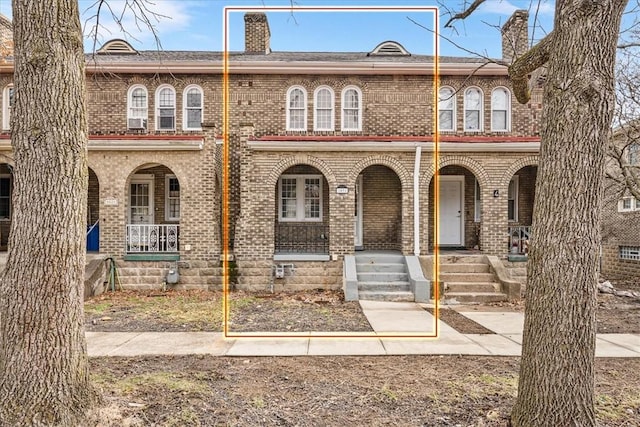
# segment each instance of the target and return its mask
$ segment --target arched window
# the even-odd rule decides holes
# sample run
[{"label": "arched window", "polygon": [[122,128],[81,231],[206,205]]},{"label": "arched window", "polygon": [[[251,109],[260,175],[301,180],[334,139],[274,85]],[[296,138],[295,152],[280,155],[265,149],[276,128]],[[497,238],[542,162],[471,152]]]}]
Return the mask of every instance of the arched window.
[{"label": "arched window", "polygon": [[492,90],[491,103],[491,131],[510,131],[510,92],[505,87],[499,87]]},{"label": "arched window", "polygon": [[203,119],[203,93],[202,88],[196,85],[191,85],[186,87],[183,93],[183,130],[201,130],[202,126],[201,124]]},{"label": "arched window", "polygon": [[175,130],[175,113],[176,107],[175,98],[175,91],[173,87],[169,85],[161,85],[156,91],[156,95],[155,99],[156,105],[156,115],[155,120],[156,126],[156,130]]},{"label": "arched window", "polygon": [[314,93],[314,130],[319,131],[334,131],[334,93],[332,89],[326,86],[321,86],[316,89]]},{"label": "arched window", "polygon": [[475,87],[471,87],[466,90],[464,94],[464,131],[483,131],[483,95],[481,90]]},{"label": "arched window", "polygon": [[343,89],[341,99],[342,109],[341,130],[346,131],[361,131],[362,127],[362,95],[360,89],[354,86],[349,86]]},{"label": "arched window", "polygon": [[456,131],[456,123],[455,106],[456,102],[455,91],[451,88],[446,86],[439,89],[438,116],[438,129],[441,131]]},{"label": "arched window", "polygon": [[129,129],[147,129],[148,109],[148,98],[147,89],[141,85],[135,85],[129,88],[127,99],[128,104],[127,111],[127,121]]},{"label": "arched window", "polygon": [[287,92],[286,130],[299,131],[307,131],[307,93],[305,89],[299,86],[292,86]]}]

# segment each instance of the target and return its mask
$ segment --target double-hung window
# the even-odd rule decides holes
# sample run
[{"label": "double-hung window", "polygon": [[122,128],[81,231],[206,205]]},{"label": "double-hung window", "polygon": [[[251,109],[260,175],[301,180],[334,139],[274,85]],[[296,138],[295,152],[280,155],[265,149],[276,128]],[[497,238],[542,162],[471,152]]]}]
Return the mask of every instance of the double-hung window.
[{"label": "double-hung window", "polygon": [[464,131],[483,131],[483,97],[482,92],[479,88],[471,87],[466,90],[464,94]]},{"label": "double-hung window", "polygon": [[640,144],[638,143],[634,143],[628,146],[628,157],[629,165],[636,166],[640,166]]},{"label": "double-hung window", "polygon": [[141,85],[133,85],[128,92],[128,106],[127,111],[128,129],[146,129],[147,125],[148,111],[148,95],[145,87]]},{"label": "double-hung window", "polygon": [[326,86],[321,86],[316,89],[314,93],[314,131],[334,131],[334,93],[332,89]]},{"label": "double-hung window", "polygon": [[342,92],[341,102],[342,106],[342,111],[341,130],[346,131],[362,131],[362,94],[359,88],[352,86],[347,86]]},{"label": "double-hung window", "polygon": [[165,219],[168,221],[178,221],[180,218],[180,185],[176,176],[172,175],[166,175],[165,180]]},{"label": "double-hung window", "polygon": [[199,86],[191,85],[186,87],[183,93],[183,130],[201,130],[203,114],[203,91]]},{"label": "double-hung window", "polygon": [[305,89],[299,86],[290,87],[287,93],[286,127],[287,130],[294,131],[307,131],[307,93]]},{"label": "double-hung window", "polygon": [[518,193],[519,177],[515,175],[511,180],[509,184],[508,191],[508,221],[518,222]]},{"label": "double-hung window", "polygon": [[175,92],[174,88],[168,85],[161,85],[156,92],[156,130],[175,130],[175,113],[176,109],[175,96]]},{"label": "double-hung window", "polygon": [[322,175],[283,175],[279,181],[279,219],[281,222],[294,221],[301,222],[306,221],[311,222],[315,221],[317,222],[322,221]]},{"label": "double-hung window", "polygon": [[449,87],[443,87],[439,89],[438,114],[438,129],[441,131],[456,131],[455,106],[455,93],[453,89]]},{"label": "double-hung window", "polygon": [[491,131],[510,131],[510,93],[506,88],[500,87],[493,89],[491,97]]},{"label": "double-hung window", "polygon": [[14,101],[14,90],[13,85],[8,85],[3,89],[2,110],[3,119],[2,122],[2,129],[6,130],[10,129],[10,119],[12,112]]},{"label": "double-hung window", "polygon": [[7,219],[11,217],[11,175],[0,175],[0,219]]}]

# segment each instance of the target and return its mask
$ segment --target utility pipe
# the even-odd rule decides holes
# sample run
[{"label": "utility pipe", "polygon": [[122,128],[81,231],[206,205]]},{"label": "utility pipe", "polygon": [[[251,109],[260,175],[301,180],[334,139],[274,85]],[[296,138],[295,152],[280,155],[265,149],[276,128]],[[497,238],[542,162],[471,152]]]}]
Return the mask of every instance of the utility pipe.
[{"label": "utility pipe", "polygon": [[420,211],[419,206],[420,200],[419,193],[420,195],[419,183],[420,167],[422,146],[418,145],[416,147],[414,170],[414,176],[413,174],[414,182],[413,194],[414,208],[414,255],[419,257],[420,253]]}]

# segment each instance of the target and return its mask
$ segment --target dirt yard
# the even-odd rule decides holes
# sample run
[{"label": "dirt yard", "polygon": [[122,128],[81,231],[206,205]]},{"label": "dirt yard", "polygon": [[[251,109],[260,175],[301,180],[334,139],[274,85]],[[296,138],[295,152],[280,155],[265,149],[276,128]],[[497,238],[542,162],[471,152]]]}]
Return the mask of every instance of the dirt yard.
[{"label": "dirt yard", "polygon": [[[349,357],[224,357],[189,356],[177,357],[91,358],[92,381],[102,392],[106,404],[95,417],[95,426],[319,426],[505,426],[516,393],[519,357],[407,356]],[[196,291],[138,292],[126,291],[105,294],[85,302],[87,329],[95,331],[220,331],[222,327],[222,293]],[[343,302],[341,292],[317,292],[260,295],[235,292],[229,298],[231,331],[371,331],[370,327],[358,304]],[[596,359],[596,402],[599,426],[640,426],[640,359]],[[640,301],[629,298],[598,294],[598,332],[640,332]],[[492,333],[457,312],[465,310],[522,311],[524,304],[500,303],[482,306],[440,307],[441,319],[463,333]],[[616,289],[635,289],[636,283],[613,282]]]}]

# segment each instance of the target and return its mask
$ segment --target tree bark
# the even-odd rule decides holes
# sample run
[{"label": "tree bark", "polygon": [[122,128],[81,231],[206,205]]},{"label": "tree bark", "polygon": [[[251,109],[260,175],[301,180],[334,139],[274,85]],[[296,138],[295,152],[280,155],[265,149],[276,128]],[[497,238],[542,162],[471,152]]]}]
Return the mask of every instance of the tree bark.
[{"label": "tree bark", "polygon": [[563,0],[556,3],[553,44],[549,52],[541,129],[541,144],[533,219],[534,233],[530,248],[522,358],[517,401],[512,411],[511,422],[513,426],[595,426],[594,393],[594,364],[596,329],[595,319],[598,254],[600,239],[600,214],[605,158],[614,105],[614,63],[621,16],[626,4],[625,0]]},{"label": "tree bark", "polygon": [[0,425],[7,426],[58,425],[65,426],[82,425],[84,414],[98,398],[89,383],[82,300],[85,259],[85,220],[87,185],[87,128],[85,108],[85,82],[82,32],[76,0],[13,0],[15,60],[14,86],[15,94],[11,135],[15,158],[13,177],[13,212],[7,264],[0,285]]}]

